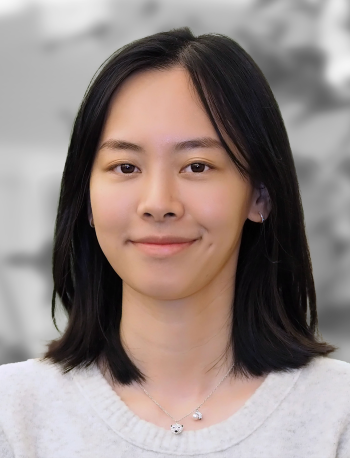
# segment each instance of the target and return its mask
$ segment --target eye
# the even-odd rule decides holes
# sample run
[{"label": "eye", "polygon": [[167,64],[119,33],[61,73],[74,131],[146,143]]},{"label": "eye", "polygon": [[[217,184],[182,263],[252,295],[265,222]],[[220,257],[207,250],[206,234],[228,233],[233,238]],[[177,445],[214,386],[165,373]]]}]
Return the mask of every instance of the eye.
[{"label": "eye", "polygon": [[121,167],[122,172],[127,172],[121,174],[132,174],[134,168],[136,168],[137,167],[132,164],[126,163],[121,163],[123,164],[118,164],[114,166],[113,166],[112,170],[116,170],[119,167]]},{"label": "eye", "polygon": [[[113,165],[110,170],[117,170],[118,166],[124,175],[132,175],[135,168],[137,168],[137,167],[130,163],[120,163],[122,164]],[[214,167],[204,162],[193,162],[185,167],[186,170],[189,167],[191,167],[192,172],[196,173],[196,174],[204,172],[203,167],[208,167],[209,169],[213,169]]]},{"label": "eye", "polygon": [[185,169],[191,166],[191,169],[193,172],[200,173],[204,171],[203,168],[204,167],[208,167],[209,169],[213,169],[214,167],[206,163],[202,162],[196,162],[189,164]]}]

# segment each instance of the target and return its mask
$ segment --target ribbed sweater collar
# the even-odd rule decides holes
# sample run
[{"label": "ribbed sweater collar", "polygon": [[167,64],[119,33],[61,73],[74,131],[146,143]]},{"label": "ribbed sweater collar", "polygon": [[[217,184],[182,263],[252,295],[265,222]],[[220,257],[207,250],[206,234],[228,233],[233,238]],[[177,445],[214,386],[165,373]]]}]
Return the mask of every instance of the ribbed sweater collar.
[{"label": "ribbed sweater collar", "polygon": [[254,432],[275,411],[291,390],[299,377],[302,369],[294,369],[287,372],[270,372],[263,382],[254,393],[239,410],[226,420],[202,429],[193,431],[183,431],[180,435],[175,435],[170,431],[153,424],[140,418],[132,411],[128,407],[112,388],[102,374],[97,365],[94,364],[88,368],[71,370],[72,378],[78,387],[81,394],[93,408],[98,416],[121,438],[145,450],[182,456],[197,455],[224,450],[242,441]]}]

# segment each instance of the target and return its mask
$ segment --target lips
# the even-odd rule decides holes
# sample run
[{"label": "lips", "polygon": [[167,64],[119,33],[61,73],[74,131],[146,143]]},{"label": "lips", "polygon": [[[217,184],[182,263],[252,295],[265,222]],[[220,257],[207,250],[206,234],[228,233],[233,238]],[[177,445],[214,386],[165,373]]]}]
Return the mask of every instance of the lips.
[{"label": "lips", "polygon": [[164,243],[158,243],[136,242],[131,243],[139,250],[149,256],[158,258],[162,258],[167,257],[171,255],[174,255],[185,250],[194,244],[196,240],[186,241],[188,242]]},{"label": "lips", "polygon": [[148,236],[150,237],[145,237],[135,240],[131,241],[134,243],[145,243],[161,245],[178,244],[191,242],[197,239],[195,238],[188,238],[176,236]]}]

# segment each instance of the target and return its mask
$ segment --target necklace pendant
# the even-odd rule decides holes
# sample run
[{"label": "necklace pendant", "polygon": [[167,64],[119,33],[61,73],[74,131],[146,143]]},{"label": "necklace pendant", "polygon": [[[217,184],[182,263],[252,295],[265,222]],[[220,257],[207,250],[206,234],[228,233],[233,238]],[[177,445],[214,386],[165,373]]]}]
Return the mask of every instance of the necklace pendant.
[{"label": "necklace pendant", "polygon": [[196,420],[201,420],[203,417],[202,413],[198,410],[197,409],[193,415],[192,415],[195,421]]},{"label": "necklace pendant", "polygon": [[177,423],[171,425],[171,430],[175,435],[180,434],[183,430],[183,425],[181,425]]}]

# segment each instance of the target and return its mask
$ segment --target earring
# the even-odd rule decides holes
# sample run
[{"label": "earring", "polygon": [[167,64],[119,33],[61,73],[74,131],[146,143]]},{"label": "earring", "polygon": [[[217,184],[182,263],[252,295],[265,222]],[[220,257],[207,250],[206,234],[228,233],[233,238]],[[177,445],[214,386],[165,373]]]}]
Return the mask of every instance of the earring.
[{"label": "earring", "polygon": [[259,212],[260,216],[261,216],[262,222],[262,224],[265,220],[262,214]]},{"label": "earring", "polygon": [[93,229],[95,227],[93,223],[93,219],[92,216],[89,220],[90,225]]}]

